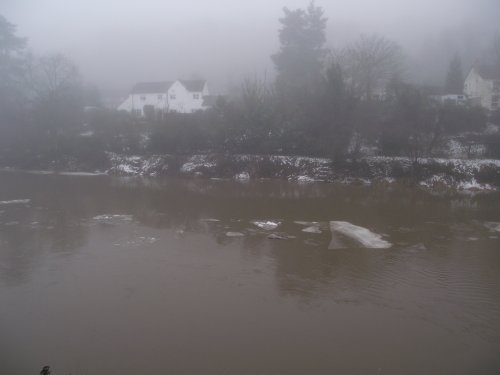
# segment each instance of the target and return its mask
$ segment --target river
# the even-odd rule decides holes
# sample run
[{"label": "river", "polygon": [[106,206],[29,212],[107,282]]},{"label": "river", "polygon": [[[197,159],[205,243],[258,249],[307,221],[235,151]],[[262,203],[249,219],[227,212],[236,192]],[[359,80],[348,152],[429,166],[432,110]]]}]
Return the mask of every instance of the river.
[{"label": "river", "polygon": [[[243,182],[200,179],[154,179],[0,172],[0,375],[37,374],[44,365],[50,365],[54,375],[117,374],[500,374],[500,192],[474,195],[445,192],[435,194],[395,184],[365,186],[316,183],[299,184],[273,180]],[[354,226],[387,246],[368,248],[347,233],[335,233],[331,222]]]}]

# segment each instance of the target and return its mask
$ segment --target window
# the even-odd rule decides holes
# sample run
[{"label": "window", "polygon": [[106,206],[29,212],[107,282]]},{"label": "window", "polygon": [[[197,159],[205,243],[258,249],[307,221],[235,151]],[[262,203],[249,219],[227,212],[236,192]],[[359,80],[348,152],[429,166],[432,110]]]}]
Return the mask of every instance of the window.
[{"label": "window", "polygon": [[163,95],[159,94],[161,95],[158,95],[158,98],[159,100],[163,99]]},{"label": "window", "polygon": [[193,94],[193,99],[199,100],[200,99],[200,95],[198,94]]},{"label": "window", "polygon": [[146,97],[144,96],[140,96],[140,100],[143,101],[147,100],[146,99]]},{"label": "window", "polygon": [[176,99],[176,95],[175,94],[171,94],[170,97],[171,100],[175,100]]}]

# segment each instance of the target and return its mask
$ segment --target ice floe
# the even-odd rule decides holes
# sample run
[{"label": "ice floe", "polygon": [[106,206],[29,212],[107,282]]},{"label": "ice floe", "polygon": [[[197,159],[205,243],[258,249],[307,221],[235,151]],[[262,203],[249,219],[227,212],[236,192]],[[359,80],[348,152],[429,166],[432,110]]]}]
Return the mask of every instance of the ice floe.
[{"label": "ice floe", "polygon": [[18,199],[16,200],[0,201],[0,205],[20,204],[26,204],[30,203],[30,199]]},{"label": "ice floe", "polygon": [[322,232],[319,227],[318,225],[314,225],[307,227],[301,230],[304,232],[308,233],[321,234]]},{"label": "ice floe", "polygon": [[107,174],[103,172],[60,172],[57,174],[61,175],[70,176],[84,176],[88,177],[97,176],[102,176]]},{"label": "ice floe", "polygon": [[500,222],[485,222],[484,225],[486,227],[491,231],[498,232],[500,232]]},{"label": "ice floe", "polygon": [[268,239],[279,240],[285,240],[297,238],[294,236],[292,236],[285,233],[273,233],[267,236]]},{"label": "ice floe", "polygon": [[233,232],[229,231],[231,232],[226,232],[226,236],[229,237],[243,237],[244,235],[243,233],[239,232]]},{"label": "ice floe", "polygon": [[93,217],[93,220],[102,221],[132,221],[132,215],[111,214],[110,214],[101,214],[103,215],[98,215]]},{"label": "ice floe", "polygon": [[240,181],[246,181],[250,180],[250,176],[248,172],[243,172],[234,176],[234,179]]},{"label": "ice floe", "polygon": [[372,232],[366,228],[343,221],[330,221],[330,227],[332,234],[332,238],[329,249],[345,248],[345,242],[335,234],[341,234],[367,248],[388,248],[392,246],[389,242],[383,240],[381,235]]},{"label": "ice floe", "polygon": [[267,220],[269,221],[252,221],[251,223],[262,229],[267,230],[272,230],[277,228],[281,223],[282,222],[274,221]]}]

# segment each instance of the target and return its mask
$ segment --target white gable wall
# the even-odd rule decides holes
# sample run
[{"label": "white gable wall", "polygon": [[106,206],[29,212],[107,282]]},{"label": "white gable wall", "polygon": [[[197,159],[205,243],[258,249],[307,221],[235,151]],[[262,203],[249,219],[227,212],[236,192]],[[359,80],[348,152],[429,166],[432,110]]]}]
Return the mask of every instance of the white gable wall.
[{"label": "white gable wall", "polygon": [[182,113],[190,113],[195,112],[199,110],[203,110],[204,108],[202,104],[203,100],[204,92],[209,92],[206,83],[205,83],[203,91],[197,92],[192,92],[188,91],[180,81],[176,81],[170,88],[168,93],[169,99],[169,103],[168,110],[177,112]]},{"label": "white gable wall", "polygon": [[179,81],[175,81],[169,88],[167,93],[160,93],[130,94],[126,100],[118,107],[118,110],[124,110],[133,113],[138,116],[144,116],[144,106],[151,106],[157,111],[166,112],[170,111],[182,113],[191,113],[208,108],[203,105],[203,97],[209,95],[208,87],[206,83],[201,91],[197,92],[188,91],[184,85]]},{"label": "white gable wall", "polygon": [[166,111],[168,107],[168,101],[166,93],[157,93],[137,94],[133,93],[135,94],[130,94],[128,98],[117,108],[120,110],[124,110],[128,111],[140,116],[144,116],[144,106],[152,106],[155,110],[160,111]]},{"label": "white gable wall", "polygon": [[481,77],[473,67],[465,80],[464,87],[464,93],[474,102],[481,105],[483,107],[492,110],[493,80],[486,80]]}]

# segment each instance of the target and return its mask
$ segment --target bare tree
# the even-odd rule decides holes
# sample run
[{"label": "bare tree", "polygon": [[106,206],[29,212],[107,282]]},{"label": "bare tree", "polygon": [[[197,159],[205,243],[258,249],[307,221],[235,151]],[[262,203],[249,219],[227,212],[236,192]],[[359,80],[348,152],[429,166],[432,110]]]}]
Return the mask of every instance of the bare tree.
[{"label": "bare tree", "polygon": [[80,86],[80,78],[78,70],[75,64],[62,54],[56,54],[37,58],[30,58],[28,81],[37,99],[52,99],[59,97],[72,90]]},{"label": "bare tree", "polygon": [[500,34],[497,34],[493,42],[493,49],[495,61],[498,70],[499,69],[500,71]]},{"label": "bare tree", "polygon": [[396,43],[381,36],[375,34],[373,35],[362,35],[357,41],[340,52],[338,58],[343,67],[347,77],[347,82],[353,93],[367,100],[371,99],[375,90],[379,89],[382,85],[386,85],[390,79],[401,74],[403,55],[401,47]]}]

